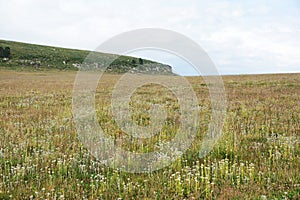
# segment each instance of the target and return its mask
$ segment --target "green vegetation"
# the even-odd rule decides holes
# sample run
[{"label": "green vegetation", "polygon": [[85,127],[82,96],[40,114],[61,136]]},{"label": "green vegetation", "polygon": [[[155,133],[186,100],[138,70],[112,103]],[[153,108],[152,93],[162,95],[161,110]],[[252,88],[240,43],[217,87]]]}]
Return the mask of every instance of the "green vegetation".
[{"label": "green vegetation", "polygon": [[[46,46],[16,42],[0,40],[0,47],[3,47],[1,51],[3,55],[2,58],[0,55],[0,68],[19,70],[39,70],[37,71],[54,69],[59,70],[77,70],[84,61],[90,52],[88,51],[62,48],[56,47]],[[112,73],[123,73],[134,68],[139,68],[140,71],[153,71],[153,67],[151,70],[151,65],[155,65],[159,66],[159,72],[162,72],[166,74],[172,74],[170,66],[165,65],[157,63],[152,61],[126,56],[122,56],[118,57],[116,55],[101,53],[96,53],[104,59],[107,57],[116,57],[118,58],[112,62],[108,68],[108,71]],[[3,54],[9,50],[6,48],[9,48],[10,51],[9,56]],[[104,61],[100,62],[104,64]]]},{"label": "green vegetation", "polygon": [[[93,157],[77,138],[72,118],[72,90],[76,72],[20,72],[1,70],[0,76],[0,199],[155,199],[300,199],[300,146],[299,142],[300,130],[300,74],[241,76],[223,76],[227,93],[228,104],[227,117],[223,130],[224,134],[213,150],[205,158],[198,158],[198,153],[204,133],[207,129],[210,118],[210,105],[208,89],[200,77],[189,77],[188,80],[192,85],[199,99],[200,113],[200,127],[195,141],[184,155],[168,167],[148,174],[130,174],[108,168]],[[132,97],[130,105],[134,113],[131,119],[140,125],[146,125],[151,121],[146,112],[149,102],[160,104],[167,110],[168,115],[164,126],[157,136],[144,140],[135,140],[116,126],[111,113],[110,104],[111,92],[121,75],[107,73],[97,88],[96,99],[97,119],[106,133],[115,137],[115,142],[121,147],[130,151],[147,152],[156,150],[158,141],[166,142],[175,135],[178,127],[178,102],[171,92],[158,85],[146,85],[138,88]]]},{"label": "green vegetation", "polygon": [[7,59],[11,58],[10,57],[10,48],[8,47],[2,48],[4,47],[0,47],[0,59],[6,58]]}]

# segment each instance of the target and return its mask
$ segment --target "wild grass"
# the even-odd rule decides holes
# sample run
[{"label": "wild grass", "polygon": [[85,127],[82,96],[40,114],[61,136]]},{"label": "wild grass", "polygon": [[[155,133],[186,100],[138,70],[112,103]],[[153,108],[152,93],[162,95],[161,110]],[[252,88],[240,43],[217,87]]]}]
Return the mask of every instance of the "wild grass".
[{"label": "wild grass", "polygon": [[[82,144],[77,137],[72,118],[72,90],[76,72],[18,72],[1,70],[0,76],[0,199],[167,199],[300,199],[300,148],[299,144],[300,128],[300,74],[233,76],[223,77],[227,94],[228,105],[226,122],[223,128],[223,137],[209,154],[203,158],[198,158],[198,152],[210,118],[210,104],[207,87],[200,77],[188,77],[198,97],[201,109],[200,124],[196,140],[183,156],[168,167],[151,173],[131,174],[109,168],[97,161]],[[110,107],[111,92],[120,75],[108,75],[103,77],[97,90],[96,99],[97,117],[106,134],[112,135],[121,147],[130,151],[145,152],[156,151],[158,141],[167,141],[174,137],[178,128],[178,103],[175,97],[164,88],[156,85],[147,85],[137,89],[131,100],[131,105],[134,112],[132,119],[141,125],[147,125],[151,120],[144,111],[149,108],[145,102],[155,102],[161,104],[167,110],[168,116],[161,133],[149,139],[140,140],[134,139],[120,130],[114,121]]]}]

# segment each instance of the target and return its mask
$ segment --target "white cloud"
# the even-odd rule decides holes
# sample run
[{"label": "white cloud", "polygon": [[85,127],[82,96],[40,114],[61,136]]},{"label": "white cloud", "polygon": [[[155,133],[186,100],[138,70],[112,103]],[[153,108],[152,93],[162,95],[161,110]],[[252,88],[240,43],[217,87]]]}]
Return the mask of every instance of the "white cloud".
[{"label": "white cloud", "polygon": [[300,60],[299,55],[300,49],[300,4],[296,1],[263,1],[255,0],[237,1],[215,0],[211,1],[175,0],[169,2],[162,0],[129,0],[125,1],[117,0],[57,0],[49,1],[27,0],[0,0],[0,11],[1,15],[0,22],[0,38],[21,41],[85,49],[94,49],[102,42],[119,33],[137,28],[154,27],[170,29],[186,35],[200,44],[213,59],[222,73],[254,73],[263,68],[262,72],[277,72],[300,71]]}]

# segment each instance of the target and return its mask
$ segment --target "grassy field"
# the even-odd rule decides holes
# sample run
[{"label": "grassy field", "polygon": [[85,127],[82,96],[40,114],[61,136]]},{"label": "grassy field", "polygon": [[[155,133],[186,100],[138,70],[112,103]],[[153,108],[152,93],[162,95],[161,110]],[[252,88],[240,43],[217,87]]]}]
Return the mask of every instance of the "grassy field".
[{"label": "grassy field", "polygon": [[[72,119],[72,90],[76,72],[20,72],[1,70],[0,75],[0,199],[144,199],[300,199],[300,74],[257,75],[241,76],[224,76],[228,105],[226,122],[223,128],[224,136],[206,157],[198,159],[198,151],[210,118],[210,104],[207,87],[200,77],[187,77],[198,97],[201,108],[200,119],[200,127],[195,141],[186,153],[168,167],[151,173],[132,174],[108,168],[93,158],[83,146],[77,137]],[[106,134],[114,136],[117,144],[119,138],[122,137],[121,147],[133,151],[147,152],[155,150],[158,140],[170,140],[176,133],[178,126],[178,103],[169,91],[156,85],[147,85],[138,89],[132,99],[132,105],[134,112],[132,119],[141,125],[146,125],[150,119],[142,111],[145,107],[144,103],[149,96],[158,103],[165,105],[168,110],[168,118],[160,134],[150,139],[141,141],[132,140],[114,124],[110,108],[111,92],[120,75],[106,74],[97,88],[96,101],[97,117]]]}]

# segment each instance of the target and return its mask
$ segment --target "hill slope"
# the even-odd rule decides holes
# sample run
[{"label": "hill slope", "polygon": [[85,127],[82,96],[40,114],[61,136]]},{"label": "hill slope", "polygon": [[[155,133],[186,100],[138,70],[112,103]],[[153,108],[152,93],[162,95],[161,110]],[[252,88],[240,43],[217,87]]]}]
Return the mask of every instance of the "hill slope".
[{"label": "hill slope", "polygon": [[[71,70],[77,70],[81,65],[84,61],[90,51],[71,49],[57,47],[47,46],[32,44],[17,42],[2,40],[0,40],[0,48],[4,49],[9,47],[10,51],[10,55],[8,59],[3,54],[0,54],[0,65],[2,68],[15,69],[20,69],[24,70],[28,69],[43,70],[48,69]],[[148,60],[126,56],[120,56],[108,67],[107,71],[115,73],[124,73],[130,70],[151,73],[172,74],[172,69],[170,66],[162,64]],[[111,54],[100,53],[98,54],[104,57],[111,57],[116,56]]]}]

